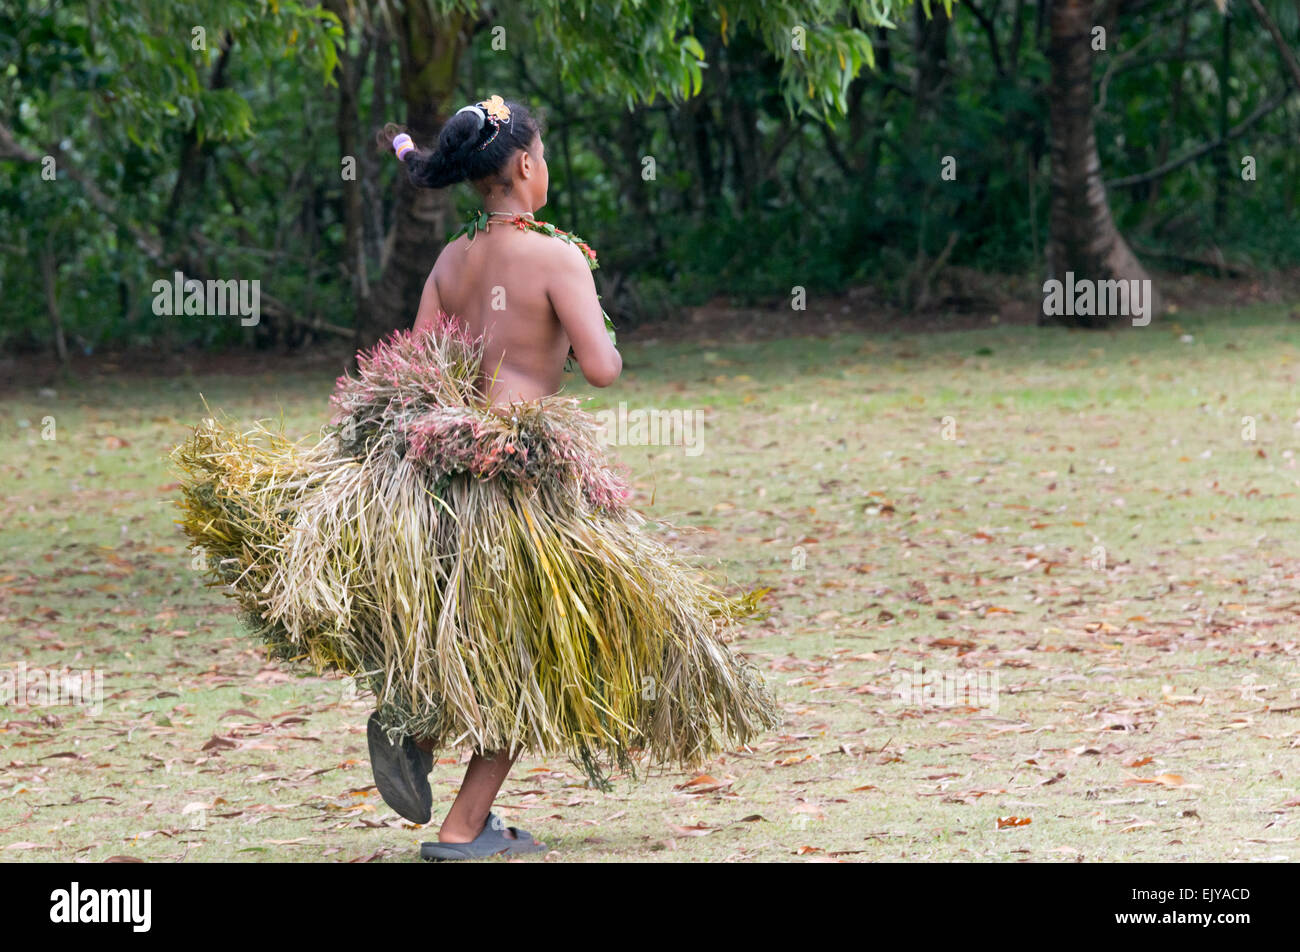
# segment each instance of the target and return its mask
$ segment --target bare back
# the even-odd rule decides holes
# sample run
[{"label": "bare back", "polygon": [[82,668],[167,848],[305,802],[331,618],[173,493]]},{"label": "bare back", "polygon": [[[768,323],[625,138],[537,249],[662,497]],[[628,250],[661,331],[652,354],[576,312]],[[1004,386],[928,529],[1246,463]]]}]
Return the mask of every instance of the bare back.
[{"label": "bare back", "polygon": [[444,247],[426,284],[417,323],[431,319],[438,309],[453,315],[474,335],[484,334],[485,342],[479,385],[493,407],[536,399],[557,392],[562,384],[565,360],[571,345],[585,375],[595,386],[607,386],[621,371],[621,359],[604,333],[603,317],[583,252],[560,239],[516,227],[509,222],[495,222],[488,230],[478,232],[472,241],[463,236]]},{"label": "bare back", "polygon": [[494,404],[533,399],[556,392],[561,384],[564,362],[570,343],[546,292],[547,252],[555,238],[497,223],[471,240],[462,236],[445,248],[432,272],[444,311],[456,315],[473,335],[485,334],[484,360],[478,385]]}]

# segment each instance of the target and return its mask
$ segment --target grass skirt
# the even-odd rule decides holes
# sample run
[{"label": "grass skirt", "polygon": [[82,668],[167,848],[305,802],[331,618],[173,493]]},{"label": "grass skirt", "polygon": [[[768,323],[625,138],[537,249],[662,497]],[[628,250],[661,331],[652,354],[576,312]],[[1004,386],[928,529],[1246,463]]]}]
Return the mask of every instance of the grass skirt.
[{"label": "grass skirt", "polygon": [[305,448],[260,425],[243,432],[209,418],[172,454],[183,474],[180,525],[276,655],[350,673],[376,694],[382,723],[390,734],[432,738],[437,745],[566,755],[602,788],[608,764],[635,774],[639,753],[652,762],[692,766],[729,744],[742,744],[780,721],[775,703],[759,673],[725,644],[732,623],[755,612],[761,590],[730,598],[701,579],[682,557],[643,530],[644,519],[627,504],[627,483],[606,457],[596,421],[570,397],[549,397],[492,413],[474,387],[483,347],[444,315],[430,332],[398,332],[359,358],[358,375],[340,377],[334,396],[335,419],[316,444]]}]

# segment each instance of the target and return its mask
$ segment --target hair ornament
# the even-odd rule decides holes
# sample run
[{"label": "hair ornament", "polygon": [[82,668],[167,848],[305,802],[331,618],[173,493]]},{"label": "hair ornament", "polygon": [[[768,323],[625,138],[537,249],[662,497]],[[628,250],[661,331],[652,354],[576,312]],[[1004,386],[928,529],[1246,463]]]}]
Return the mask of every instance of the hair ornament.
[{"label": "hair ornament", "polygon": [[404,160],[407,154],[416,148],[409,134],[405,133],[401,133],[394,138],[392,145],[395,152],[399,160]]},{"label": "hair ornament", "polygon": [[501,123],[511,121],[511,112],[500,95],[493,95],[488,99],[477,103],[474,108],[479,109],[485,118],[485,122],[490,122],[493,126],[493,132],[478,148],[479,152],[483,150],[496,138],[500,131]]}]

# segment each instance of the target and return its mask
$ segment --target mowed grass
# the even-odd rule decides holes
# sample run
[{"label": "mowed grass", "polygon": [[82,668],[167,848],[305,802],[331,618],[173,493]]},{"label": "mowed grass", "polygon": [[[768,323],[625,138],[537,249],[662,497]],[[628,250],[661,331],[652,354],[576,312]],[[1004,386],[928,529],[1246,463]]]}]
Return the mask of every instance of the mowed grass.
[{"label": "mowed grass", "polygon": [[[1264,861],[1300,858],[1300,673],[1300,543],[1297,539],[1300,333],[1284,306],[1173,316],[1146,328],[1094,333],[1014,327],[934,335],[628,344],[623,379],[593,396],[590,408],[687,409],[704,415],[698,456],[674,446],[619,446],[636,477],[639,507],[728,586],[768,586],[770,614],[735,642],[768,676],[787,714],[783,729],[690,772],[666,770],[600,795],[562,757],[521,759],[504,787],[498,810],[548,843],[559,860],[786,861]],[[0,859],[295,860],[417,862],[417,843],[431,838],[460,781],[459,751],[442,751],[436,768],[434,825],[421,830],[397,818],[374,793],[363,738],[370,701],[341,680],[266,661],[219,592],[205,588],[172,521],[175,480],[164,457],[208,404],[238,419],[281,416],[289,433],[307,436],[326,420],[332,373],[283,371],[274,375],[112,380],[23,393],[0,404],[5,443],[0,553],[0,672],[89,671],[103,675],[102,706],[0,706]],[[927,699],[904,691],[920,671],[982,685],[984,693]]]}]

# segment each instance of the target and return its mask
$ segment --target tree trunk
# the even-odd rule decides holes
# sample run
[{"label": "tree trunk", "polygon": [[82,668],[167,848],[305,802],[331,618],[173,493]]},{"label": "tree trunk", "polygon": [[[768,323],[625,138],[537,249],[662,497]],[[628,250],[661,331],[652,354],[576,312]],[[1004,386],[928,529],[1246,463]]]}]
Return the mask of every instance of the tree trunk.
[{"label": "tree trunk", "polygon": [[1217,105],[1218,137],[1222,143],[1217,155],[1218,174],[1215,179],[1215,190],[1213,210],[1213,226],[1216,233],[1220,232],[1224,227],[1227,214],[1228,188],[1233,179],[1233,173],[1228,136],[1230,125],[1228,104],[1231,73],[1231,15],[1226,13],[1222,18],[1220,60],[1217,73],[1218,97]]},{"label": "tree trunk", "polygon": [[[1163,165],[1168,159],[1172,144],[1172,138],[1176,130],[1182,101],[1182,94],[1186,65],[1185,61],[1192,11],[1193,0],[1184,0],[1177,51],[1170,64],[1171,82],[1170,103],[1167,116],[1162,124],[1157,156],[1156,167]],[[1161,179],[1157,179],[1151,184],[1144,216],[1143,232],[1148,231],[1147,227],[1154,218],[1162,185]]]},{"label": "tree trunk", "polygon": [[[354,325],[358,326],[370,312],[370,288],[364,238],[364,212],[363,193],[365,177],[361,152],[363,137],[359,132],[359,112],[358,95],[370,43],[368,36],[363,36],[358,57],[353,57],[347,43],[340,52],[335,74],[338,83],[339,97],[335,123],[340,155],[352,158],[354,178],[342,180],[342,196],[344,231],[344,253],[345,269],[349,275],[353,294]],[[325,6],[339,17],[348,38],[355,28],[347,0],[327,0]]]},{"label": "tree trunk", "polygon": [[57,286],[57,275],[58,265],[54,250],[54,235],[52,230],[46,233],[45,239],[40,255],[40,269],[47,313],[50,320],[55,351],[61,366],[67,367],[69,357],[58,303]]},{"label": "tree trunk", "polygon": [[[1051,4],[1049,57],[1051,73],[1049,81],[1051,156],[1049,240],[1047,250],[1049,278],[1065,282],[1070,271],[1076,280],[1140,280],[1153,296],[1151,315],[1160,314],[1163,305],[1147,273],[1114,224],[1103,183],[1093,120],[1092,66],[1095,55],[1091,45],[1095,19],[1092,0],[1056,0]],[[1113,326],[1114,315],[1062,315],[1052,319],[1079,328]]]},{"label": "tree trunk", "polygon": [[[425,281],[451,227],[452,201],[447,191],[412,187],[403,169],[396,177],[393,224],[387,238],[380,282],[371,290],[369,310],[357,321],[357,346],[369,346],[395,328],[408,326],[414,321]],[[418,147],[429,148],[436,144],[437,134],[448,114],[448,101],[455,93],[457,69],[467,40],[462,31],[466,18],[461,12],[438,17],[427,3],[406,3],[395,29],[400,61],[400,91],[406,107],[406,123]]]},{"label": "tree trunk", "polygon": [[918,112],[925,113],[942,100],[946,92],[949,79],[948,54],[948,39],[951,22],[946,14],[934,8],[927,17],[921,4],[914,6],[915,35],[914,42],[917,61],[916,79],[914,88]]},{"label": "tree trunk", "polygon": [[[368,262],[381,262],[387,229],[386,222],[389,209],[385,208],[379,170],[392,159],[376,150],[363,150],[361,157],[364,161],[365,171],[363,191],[365,198],[365,247]],[[375,123],[389,116],[388,96],[392,83],[392,41],[386,25],[380,20],[371,26],[373,31],[374,55],[371,85],[370,117]]]},{"label": "tree trunk", "polygon": [[[160,226],[160,231],[164,242],[170,244],[189,229],[185,209],[187,201],[201,196],[209,163],[216,147],[216,141],[199,142],[196,123],[191,123],[182,134],[182,146],[176,181]],[[212,71],[208,84],[210,90],[220,90],[228,87],[227,73],[234,42],[231,34],[227,32],[222,35],[219,57]],[[180,255],[182,262],[189,262],[188,254],[183,251]],[[182,270],[189,270],[188,264]]]}]

